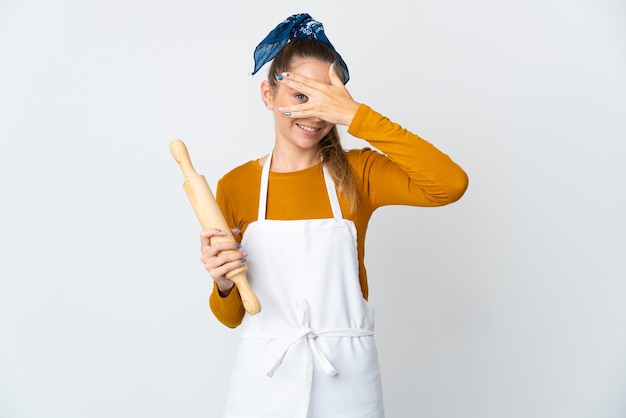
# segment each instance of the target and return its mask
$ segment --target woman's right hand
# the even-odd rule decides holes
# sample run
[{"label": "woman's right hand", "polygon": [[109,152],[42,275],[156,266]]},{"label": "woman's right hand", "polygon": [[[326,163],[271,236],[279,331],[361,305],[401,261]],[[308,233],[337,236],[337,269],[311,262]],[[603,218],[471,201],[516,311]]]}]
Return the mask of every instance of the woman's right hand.
[{"label": "woman's right hand", "polygon": [[[208,272],[215,282],[222,297],[228,296],[234,286],[234,282],[226,278],[226,273],[239,267],[246,262],[245,258],[247,253],[240,251],[240,245],[236,242],[230,242],[216,241],[211,245],[211,238],[215,236],[225,236],[226,232],[213,228],[201,230],[201,260]],[[233,236],[239,235],[239,229],[232,229]]]}]

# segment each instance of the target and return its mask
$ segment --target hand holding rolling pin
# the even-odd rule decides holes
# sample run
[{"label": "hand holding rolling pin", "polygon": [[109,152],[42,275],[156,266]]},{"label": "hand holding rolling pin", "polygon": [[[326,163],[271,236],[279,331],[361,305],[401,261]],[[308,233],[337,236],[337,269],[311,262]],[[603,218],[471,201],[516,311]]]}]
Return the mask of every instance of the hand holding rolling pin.
[{"label": "hand holding rolling pin", "polygon": [[175,140],[170,143],[170,151],[182,170],[185,177],[183,186],[203,229],[201,237],[202,241],[202,261],[216,283],[221,293],[229,293],[233,285],[228,282],[232,281],[237,286],[245,309],[249,314],[253,315],[259,312],[261,308],[259,300],[253,292],[246,278],[247,265],[242,262],[242,255],[229,228],[204,176],[198,174],[193,167],[185,144],[180,140]]},{"label": "hand holding rolling pin", "polygon": [[[221,296],[225,297],[229,295],[235,283],[226,276],[231,271],[241,267],[246,261],[247,253],[240,250],[240,246],[235,240],[218,241],[219,237],[227,237],[226,232],[216,228],[209,228],[201,231],[201,260],[210,276],[215,282]],[[230,231],[235,238],[240,232],[239,228],[234,228]]]}]

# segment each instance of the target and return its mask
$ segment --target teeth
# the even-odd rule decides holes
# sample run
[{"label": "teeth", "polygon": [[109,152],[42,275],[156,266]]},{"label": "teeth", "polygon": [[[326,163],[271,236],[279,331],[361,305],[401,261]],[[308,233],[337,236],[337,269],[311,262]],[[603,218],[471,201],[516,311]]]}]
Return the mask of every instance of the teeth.
[{"label": "teeth", "polygon": [[298,125],[300,128],[306,131],[310,132],[314,132],[318,130],[317,128],[313,128],[306,126],[302,125]]}]

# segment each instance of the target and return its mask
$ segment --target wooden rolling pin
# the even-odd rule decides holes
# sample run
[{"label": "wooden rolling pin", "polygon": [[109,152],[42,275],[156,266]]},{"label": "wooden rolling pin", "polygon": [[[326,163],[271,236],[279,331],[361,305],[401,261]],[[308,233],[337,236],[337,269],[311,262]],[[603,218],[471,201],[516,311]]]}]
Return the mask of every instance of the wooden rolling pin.
[{"label": "wooden rolling pin", "polygon": [[[217,228],[225,232],[226,236],[215,236],[211,238],[211,242],[236,242],[227,223],[204,176],[197,173],[193,167],[186,147],[183,141],[177,139],[170,143],[170,150],[174,158],[182,170],[184,177],[183,186],[199,221],[203,229]],[[226,277],[235,283],[239,291],[244,308],[251,315],[257,314],[261,309],[260,303],[250,286],[246,276],[247,264],[242,264],[242,266],[227,273]]]}]

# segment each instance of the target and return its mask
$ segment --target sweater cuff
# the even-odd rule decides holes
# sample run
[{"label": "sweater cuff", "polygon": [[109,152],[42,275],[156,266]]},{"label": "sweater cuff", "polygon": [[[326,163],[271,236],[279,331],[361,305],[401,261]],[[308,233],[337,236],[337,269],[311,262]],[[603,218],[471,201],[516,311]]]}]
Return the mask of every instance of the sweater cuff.
[{"label": "sweater cuff", "polygon": [[221,296],[218,288],[216,283],[214,281],[213,286],[213,291],[215,295],[215,296],[220,302],[220,304],[228,305],[239,298],[239,295],[238,290],[236,285],[234,285],[229,294],[225,297]]},{"label": "sweater cuff", "polygon": [[363,129],[363,125],[367,122],[371,114],[376,112],[367,105],[361,103],[348,128],[347,132],[352,135],[358,137],[358,132]]}]

